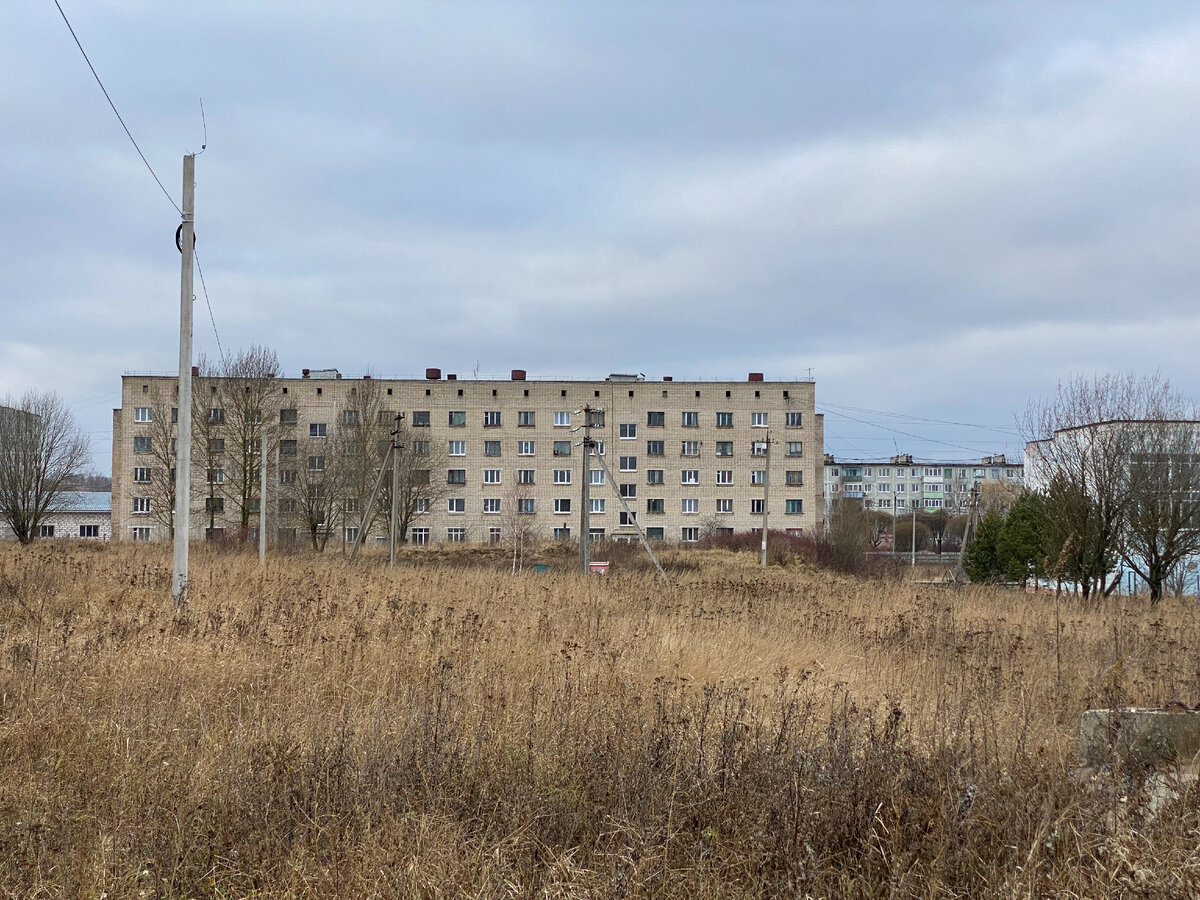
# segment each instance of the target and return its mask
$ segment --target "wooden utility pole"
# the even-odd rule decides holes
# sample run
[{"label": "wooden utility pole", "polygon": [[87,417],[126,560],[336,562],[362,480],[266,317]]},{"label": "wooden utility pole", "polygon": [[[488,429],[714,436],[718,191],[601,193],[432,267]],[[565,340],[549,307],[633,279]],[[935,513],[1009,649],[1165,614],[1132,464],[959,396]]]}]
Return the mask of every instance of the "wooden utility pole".
[{"label": "wooden utility pole", "polygon": [[397,516],[400,475],[399,440],[401,422],[403,417],[403,413],[398,413],[395,418],[395,427],[391,434],[392,439],[390,451],[392,459],[392,475],[389,516],[389,567],[394,567],[396,560],[397,538]]},{"label": "wooden utility pole", "polygon": [[188,154],[183,157],[182,221],[178,232],[181,257],[180,324],[178,390],[178,431],[176,445],[176,499],[173,556],[172,597],[177,605],[186,605],[189,566],[191,451],[192,429],[193,276],[194,224],[194,155]]},{"label": "wooden utility pole", "polygon": [[584,438],[582,444],[582,458],[581,513],[580,517],[581,527],[580,559],[583,574],[589,574],[590,561],[590,454],[593,444],[590,434],[592,410],[589,404],[583,407],[584,421]]}]

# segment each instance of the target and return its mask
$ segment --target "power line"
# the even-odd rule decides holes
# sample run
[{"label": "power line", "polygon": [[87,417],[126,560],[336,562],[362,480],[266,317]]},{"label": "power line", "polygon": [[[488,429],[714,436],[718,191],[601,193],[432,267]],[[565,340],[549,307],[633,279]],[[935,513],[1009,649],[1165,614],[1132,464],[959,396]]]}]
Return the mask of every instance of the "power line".
[{"label": "power line", "polygon": [[154,171],[125,122],[91,62],[58,0],[54,1],[75,42],[105,97],[125,132],[148,170],[170,203],[182,217],[183,213]]},{"label": "power line", "polygon": [[200,277],[203,294],[204,294],[218,349],[220,359],[224,361],[224,354],[216,324],[210,300],[208,294],[202,268],[197,253],[193,251],[196,267]]},{"label": "power line", "polygon": [[979,448],[966,446],[924,437],[920,435],[878,424],[843,413],[830,410],[826,414],[838,416],[867,425],[929,443],[937,444],[976,453],[981,452]]},{"label": "power line", "polygon": [[1004,434],[1016,435],[1020,430],[1014,426],[996,426],[937,419],[907,414],[876,410],[823,401],[823,406],[898,419],[905,421],[918,422],[976,428],[993,431]]}]

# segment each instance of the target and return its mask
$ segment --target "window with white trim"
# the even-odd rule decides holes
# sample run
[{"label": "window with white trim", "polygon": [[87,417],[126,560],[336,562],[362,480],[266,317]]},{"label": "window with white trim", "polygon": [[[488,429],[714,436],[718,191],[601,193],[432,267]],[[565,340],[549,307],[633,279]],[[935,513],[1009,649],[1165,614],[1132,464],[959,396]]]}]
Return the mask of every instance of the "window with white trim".
[{"label": "window with white trim", "polygon": [[484,416],[483,423],[484,427],[500,427],[502,420],[501,411],[497,410],[484,411]]},{"label": "window with white trim", "polygon": [[327,436],[327,423],[310,423],[310,438],[323,438]]},{"label": "window with white trim", "polygon": [[619,486],[619,493],[622,498],[631,499],[637,497],[637,487],[636,483],[621,483]]},{"label": "window with white trim", "polygon": [[415,528],[410,528],[410,542],[417,546],[425,546],[429,545],[430,531],[429,527],[419,527]]},{"label": "window with white trim", "polygon": [[664,484],[664,470],[658,469],[647,470],[647,484]]},{"label": "window with white trim", "polygon": [[693,440],[681,441],[681,456],[686,457],[694,457],[699,456],[699,442]]},{"label": "window with white trim", "polygon": [[465,497],[452,497],[447,499],[447,512],[450,514],[465,514]]},{"label": "window with white trim", "polygon": [[760,428],[764,428],[768,427],[768,412],[751,412],[751,427]]},{"label": "window with white trim", "polygon": [[571,415],[570,411],[555,411],[553,415],[553,423],[554,427],[570,427],[571,423]]},{"label": "window with white trim", "polygon": [[591,514],[604,514],[606,511],[606,500],[603,498],[589,498],[589,508]]},{"label": "window with white trim", "polygon": [[803,442],[786,442],[786,455],[789,457],[799,457],[803,456]]},{"label": "window with white trim", "polygon": [[601,469],[591,469],[589,472],[589,484],[598,486],[606,484],[605,475],[605,470]]},{"label": "window with white trim", "polygon": [[[151,540],[151,528],[147,526],[136,526],[131,529],[134,541],[143,542],[147,542]],[[52,529],[54,526],[47,526]],[[53,533],[51,530],[51,537]]]},{"label": "window with white trim", "polygon": [[765,480],[765,470],[752,470],[750,474],[750,485],[762,485]]},{"label": "window with white trim", "polygon": [[466,528],[462,527],[447,527],[446,531],[447,537],[447,542],[454,543],[466,541]]},{"label": "window with white trim", "polygon": [[498,485],[502,483],[502,474],[500,469],[483,469],[483,484],[492,485]]},{"label": "window with white trim", "polygon": [[527,469],[517,469],[517,483],[520,484],[531,485],[535,483],[535,470]]},{"label": "window with white trim", "polygon": [[483,514],[499,514],[501,511],[501,498],[483,498]]},{"label": "window with white trim", "polygon": [[493,457],[497,457],[501,456],[502,450],[501,445],[501,441],[497,440],[484,440],[484,456]]},{"label": "window with white trim", "polygon": [[636,439],[637,435],[637,425],[630,423],[624,423],[619,425],[619,438],[625,440]]},{"label": "window with white trim", "polygon": [[785,502],[785,514],[790,515],[798,515],[803,513],[803,499],[787,499]]},{"label": "window with white trim", "polygon": [[532,440],[517,441],[517,454],[520,456],[531,456],[535,455],[536,449],[536,442]]},{"label": "window with white trim", "polygon": [[132,500],[132,512],[135,514],[148,514],[152,512],[151,503],[151,498],[147,497],[134,497]]},{"label": "window with white trim", "polygon": [[138,423],[148,423],[152,421],[152,409],[148,407],[137,407],[135,410],[134,421]]},{"label": "window with white trim", "polygon": [[681,528],[681,541],[686,543],[699,542],[699,528],[695,526],[686,526]]},{"label": "window with white trim", "polygon": [[566,514],[571,512],[571,498],[554,498],[554,514]]},{"label": "window with white trim", "polygon": [[534,427],[535,423],[535,411],[529,410],[518,411],[517,416],[517,427]]},{"label": "window with white trim", "polygon": [[760,498],[758,499],[751,499],[750,504],[750,513],[753,515],[762,515],[764,504],[764,500]]},{"label": "window with white trim", "polygon": [[518,498],[517,503],[517,510],[518,514],[534,514],[536,511],[536,503],[534,498]]},{"label": "window with white trim", "polygon": [[686,411],[681,413],[681,427],[699,427],[699,415],[698,411]]},{"label": "window with white trim", "polygon": [[619,459],[619,471],[624,472],[633,472],[637,470],[637,456],[621,456]]},{"label": "window with white trim", "polygon": [[716,512],[719,514],[733,514],[733,502],[732,498],[718,498],[716,501]]},{"label": "window with white trim", "polygon": [[572,470],[568,469],[555,469],[553,472],[553,485],[567,485],[571,484],[572,476]]},{"label": "window with white trim", "polygon": [[717,470],[715,483],[719,485],[731,485],[734,483],[733,470]]},{"label": "window with white trim", "polygon": [[787,412],[785,415],[785,428],[799,428],[803,426],[803,412]]},{"label": "window with white trim", "polygon": [[716,428],[732,428],[734,424],[733,417],[733,412],[716,412]]},{"label": "window with white trim", "polygon": [[447,445],[448,449],[447,451],[450,456],[466,456],[466,444],[465,440],[450,440]]},{"label": "window with white trim", "polygon": [[681,503],[681,513],[686,515],[699,514],[699,498],[682,498]]},{"label": "window with white trim", "polygon": [[681,484],[688,485],[699,485],[699,470],[681,470]]}]

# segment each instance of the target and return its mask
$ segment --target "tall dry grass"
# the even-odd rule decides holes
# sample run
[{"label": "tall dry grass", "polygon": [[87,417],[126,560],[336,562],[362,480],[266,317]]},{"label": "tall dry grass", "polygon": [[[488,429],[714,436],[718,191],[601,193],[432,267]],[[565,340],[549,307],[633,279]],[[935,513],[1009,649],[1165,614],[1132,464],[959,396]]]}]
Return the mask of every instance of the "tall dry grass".
[{"label": "tall dry grass", "polygon": [[677,897],[1194,896],[1200,881],[1200,807],[1192,791],[1152,818],[1140,802],[1135,773],[1090,780],[1071,775],[1079,712],[1095,703],[1200,700],[1200,615],[1190,606],[1123,601],[1093,607],[1063,602],[1056,636],[1054,601],[981,588],[950,589],[753,568],[754,558],[702,551],[674,560],[670,589],[645,572],[586,579],[562,572],[514,577],[471,556],[415,557],[393,572],[373,561],[349,571],[337,557],[271,559],[263,570],[251,555],[194,553],[191,604],[178,613],[167,600],[170,559],[161,547],[0,546],[0,892],[7,896],[150,897]]}]

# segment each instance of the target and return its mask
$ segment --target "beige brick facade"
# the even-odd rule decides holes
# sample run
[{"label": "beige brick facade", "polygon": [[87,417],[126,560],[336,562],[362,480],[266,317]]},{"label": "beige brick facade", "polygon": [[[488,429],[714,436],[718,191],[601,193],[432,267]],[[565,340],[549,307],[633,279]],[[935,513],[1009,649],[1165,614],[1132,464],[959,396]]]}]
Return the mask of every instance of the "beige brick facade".
[{"label": "beige brick facade", "polygon": [[[446,467],[465,470],[466,484],[442,485],[446,496],[412,524],[433,544],[455,537],[471,541],[504,540],[505,506],[514,502],[519,472],[532,472],[532,484],[520,484],[520,498],[534,501],[528,521],[537,537],[579,536],[583,465],[579,411],[587,404],[603,411],[603,426],[592,429],[612,476],[591,485],[591,530],[610,538],[635,537],[635,527],[624,523],[618,493],[624,487],[628,505],[650,537],[670,542],[690,541],[715,528],[745,531],[761,527],[762,473],[769,458],[769,528],[812,531],[822,527],[823,422],[814,411],[815,385],[809,381],[694,382],[613,380],[592,381],[490,380],[375,380],[389,410],[402,412],[414,435],[449,453]],[[152,396],[174,396],[174,378],[132,375],[123,377],[122,408],[114,412],[113,481],[113,539],[166,540],[168,529],[145,510],[151,493],[145,480],[145,440],[151,425],[145,421]],[[360,378],[278,378],[280,408],[296,408],[296,424],[278,424],[281,437],[308,435],[312,424],[325,424],[330,435]],[[192,536],[202,538],[208,519],[204,511],[204,484],[193,484]],[[284,515],[275,523],[271,493],[279,481],[268,463],[268,533],[291,528]],[[756,446],[770,438],[769,457],[756,456]],[[280,421],[279,410],[265,411],[273,426]],[[430,476],[445,483],[445,471]]]}]

